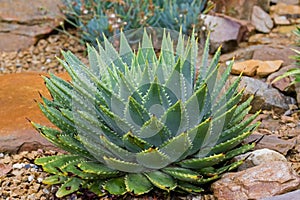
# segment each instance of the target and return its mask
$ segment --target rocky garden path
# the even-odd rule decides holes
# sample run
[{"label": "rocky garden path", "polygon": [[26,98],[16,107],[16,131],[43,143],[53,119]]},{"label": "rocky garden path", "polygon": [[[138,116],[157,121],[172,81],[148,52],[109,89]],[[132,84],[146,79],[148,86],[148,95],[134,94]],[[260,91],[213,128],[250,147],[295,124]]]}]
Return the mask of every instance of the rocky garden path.
[{"label": "rocky garden path", "polygon": [[[258,130],[244,142],[251,141],[262,138],[245,164],[236,172],[227,174],[212,185],[211,194],[196,196],[181,197],[169,196],[173,199],[218,199],[222,200],[255,199],[275,200],[294,199],[300,199],[300,131],[299,112],[300,94],[299,87],[294,87],[284,90],[294,78],[288,77],[271,85],[272,80],[289,69],[296,67],[295,62],[290,56],[295,54],[290,48],[298,48],[295,44],[299,39],[292,33],[300,23],[300,6],[298,1],[290,0],[257,1],[231,0],[223,4],[219,1],[215,12],[206,17],[206,23],[211,25],[215,28],[211,35],[212,51],[222,43],[224,51],[221,57],[221,64],[224,69],[228,61],[235,57],[235,62],[229,82],[235,79],[237,74],[243,73],[241,88],[245,87],[245,100],[251,93],[255,95],[252,111],[263,110],[258,118],[262,123]],[[44,3],[34,0],[25,2],[20,0],[14,2],[15,12],[11,12],[12,8],[9,0],[2,0],[0,8],[0,178],[0,199],[55,199],[54,194],[57,188],[45,186],[41,182],[46,175],[32,162],[36,158],[45,155],[51,155],[61,153],[34,130],[26,118],[47,125],[51,124],[42,114],[35,101],[39,101],[39,94],[48,95],[41,76],[51,72],[68,79],[55,57],[61,57],[60,50],[70,50],[84,59],[84,45],[80,44],[76,38],[54,31],[62,21],[62,16],[57,8],[61,1],[43,1]],[[83,191],[82,195],[70,195],[64,199],[95,199],[94,195]],[[160,199],[159,194],[153,194],[153,197],[142,197],[142,199]],[[71,34],[76,36],[76,32],[71,30]],[[104,197],[108,199],[114,197]]]}]

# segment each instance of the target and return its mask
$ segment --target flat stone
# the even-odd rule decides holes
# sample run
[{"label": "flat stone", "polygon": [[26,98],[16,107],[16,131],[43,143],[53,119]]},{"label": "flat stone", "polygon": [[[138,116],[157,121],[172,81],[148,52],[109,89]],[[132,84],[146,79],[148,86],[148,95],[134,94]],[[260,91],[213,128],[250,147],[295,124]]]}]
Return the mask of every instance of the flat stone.
[{"label": "flat stone", "polygon": [[[43,115],[34,99],[39,100],[39,92],[46,97],[50,98],[46,88],[43,83],[43,80],[39,73],[19,73],[15,74],[11,74],[0,76],[0,103],[1,107],[0,112],[0,152],[7,152],[14,153],[25,150],[29,151],[41,148],[45,149],[50,148],[54,148],[52,144],[50,143],[38,133],[26,119],[27,118],[37,123],[50,126],[52,125],[44,115]],[[66,74],[61,74],[62,77],[67,77]]]},{"label": "flat stone", "polygon": [[239,166],[238,171],[241,171],[252,167],[257,166],[266,162],[280,161],[284,161],[287,162],[287,159],[281,154],[273,150],[267,149],[268,148],[264,148],[262,149],[254,150],[254,151],[243,154],[235,157],[234,160],[239,161],[237,160],[242,160],[246,158],[247,158],[241,166]]},{"label": "flat stone", "polygon": [[298,189],[299,190],[295,190],[295,191],[280,195],[275,196],[262,199],[263,200],[299,200],[300,194],[300,190]]},{"label": "flat stone", "polygon": [[[278,152],[284,155],[287,155],[288,151],[289,151],[294,148],[295,144],[295,143],[290,141],[281,139],[279,138],[275,135],[264,135],[256,132],[256,133],[251,134],[246,140],[245,138],[245,143],[249,143],[249,142],[257,140],[261,138],[263,139],[257,144],[255,148],[256,149],[263,149],[265,148],[273,150]],[[263,135],[263,138],[262,137]]]},{"label": "flat stone", "polygon": [[274,25],[272,20],[269,14],[264,11],[263,9],[258,6],[254,6],[253,9],[253,11],[251,17],[251,23],[255,26],[256,30],[257,30],[264,33],[269,33],[273,27]]},{"label": "flat stone", "polygon": [[64,15],[60,11],[59,6],[63,5],[60,0],[25,0],[27,1],[19,0],[13,0],[13,4],[11,0],[2,0],[0,10],[0,32],[1,36],[0,51],[15,51],[26,48],[36,43],[37,39],[44,36],[52,31],[64,21]]},{"label": "flat stone", "polygon": [[0,31],[0,51],[17,51],[25,47],[27,47],[31,45],[36,43],[36,39],[32,37],[29,37],[24,35],[20,35],[9,33],[1,33]]},{"label": "flat stone", "polygon": [[266,162],[260,165],[250,168],[246,170],[234,173],[228,173],[223,175],[221,179],[212,184],[212,190],[215,196],[219,200],[241,200],[256,199],[260,199],[273,196],[292,191],[298,188],[300,184],[300,178],[298,174],[291,168],[289,163],[281,161],[275,161],[273,162]]},{"label": "flat stone", "polygon": [[275,72],[279,69],[280,69],[281,66],[283,62],[283,60],[273,60],[271,61],[262,61],[257,69],[256,73],[257,73],[258,76],[263,77],[267,76],[274,72]]},{"label": "flat stone", "polygon": [[231,73],[234,74],[238,75],[242,73],[247,76],[254,76],[256,75],[256,71],[259,66],[260,62],[259,62],[256,60],[246,60],[248,61],[236,62],[234,63],[232,68]]},{"label": "flat stone", "polygon": [[239,75],[239,74],[243,73],[243,75],[252,76],[258,75],[259,76],[264,77],[278,70],[283,62],[282,60],[267,61],[255,60],[246,60],[248,61],[237,62],[233,65],[231,73]]},{"label": "flat stone", "polygon": [[275,14],[280,16],[283,15],[288,17],[289,18],[299,18],[300,12],[300,6],[298,5],[290,5],[282,3],[279,3],[271,7],[270,10],[271,15]]}]

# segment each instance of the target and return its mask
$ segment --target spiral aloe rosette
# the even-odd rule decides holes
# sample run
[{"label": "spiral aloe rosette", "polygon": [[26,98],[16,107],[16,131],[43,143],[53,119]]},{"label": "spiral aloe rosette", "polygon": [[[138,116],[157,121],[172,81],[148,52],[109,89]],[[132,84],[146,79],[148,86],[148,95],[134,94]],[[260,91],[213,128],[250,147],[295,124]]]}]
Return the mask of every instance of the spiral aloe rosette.
[{"label": "spiral aloe rosette", "polygon": [[125,35],[121,32],[119,54],[105,38],[104,47],[100,45],[98,50],[88,45],[88,55],[90,67],[86,67],[79,59],[70,52],[63,52],[64,58],[61,62],[72,79],[70,83],[51,74],[50,77],[44,77],[45,83],[52,96],[53,101],[42,97],[43,103],[39,104],[41,110],[58,129],[51,128],[32,123],[37,130],[51,142],[61,148],[71,153],[67,155],[52,156],[36,159],[35,163],[42,166],[45,171],[53,175],[43,181],[47,184],[62,184],[56,195],[61,197],[81,189],[86,188],[100,196],[108,193],[118,195],[129,193],[136,195],[147,193],[155,187],[167,191],[176,190],[197,193],[202,191],[201,186],[216,179],[223,173],[233,169],[240,165],[242,161],[232,163],[226,162],[230,159],[253,148],[255,143],[240,145],[241,141],[252,133],[259,123],[250,124],[259,113],[244,119],[250,108],[251,97],[245,103],[239,103],[243,92],[237,90],[240,77],[225,91],[224,86],[231,70],[232,63],[228,66],[223,74],[217,80],[219,64],[220,48],[215,54],[210,63],[208,61],[208,38],[205,46],[200,68],[196,71],[196,60],[198,52],[196,39],[192,36],[187,42],[180,33],[174,53],[172,38],[164,34],[159,58],[155,54],[151,39],[145,31],[141,46],[137,52],[133,52],[127,43]]}]

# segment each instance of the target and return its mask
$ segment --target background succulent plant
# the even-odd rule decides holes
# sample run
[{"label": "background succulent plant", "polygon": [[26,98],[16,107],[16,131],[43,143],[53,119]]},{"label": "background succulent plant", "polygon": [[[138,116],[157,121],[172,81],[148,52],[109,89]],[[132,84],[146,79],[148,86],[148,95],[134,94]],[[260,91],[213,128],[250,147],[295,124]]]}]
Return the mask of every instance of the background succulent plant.
[{"label": "background succulent plant", "polygon": [[79,29],[83,40],[92,43],[95,47],[97,44],[96,39],[103,42],[103,34],[108,37],[120,32],[120,30],[126,31],[142,27],[159,27],[177,31],[182,27],[183,34],[190,34],[194,28],[196,34],[207,33],[206,32],[201,14],[207,13],[213,6],[212,1],[202,0],[191,0],[187,1],[177,0],[123,0],[119,1],[85,0],[65,0],[63,1],[66,6],[63,10],[67,17],[69,22]]},{"label": "background succulent plant", "polygon": [[208,59],[209,44],[207,39],[199,70],[196,63],[198,52],[197,40],[193,36],[186,41],[181,33],[176,37],[177,45],[173,49],[173,42],[170,34],[164,34],[159,57],[155,54],[150,36],[144,31],[141,46],[137,52],[133,52],[126,40],[125,34],[121,33],[119,53],[104,37],[104,48],[100,44],[98,51],[93,47],[88,46],[89,67],[85,66],[79,59],[70,52],[63,52],[64,58],[61,62],[73,80],[68,82],[61,79],[52,74],[48,77],[44,77],[46,85],[52,96],[52,101],[42,97],[43,103],[38,104],[42,111],[58,129],[43,126],[32,122],[33,126],[44,136],[54,144],[71,153],[66,155],[45,157],[36,159],[35,163],[42,166],[44,170],[52,175],[43,182],[47,184],[62,184],[56,195],[60,197],[75,192],[82,188],[86,188],[100,196],[108,193],[118,195],[129,193],[136,195],[147,193],[154,188],[169,191],[183,191],[191,193],[197,193],[203,191],[201,186],[218,178],[222,173],[231,170],[240,165],[243,161],[228,163],[230,159],[236,155],[246,152],[254,147],[254,143],[241,145],[242,140],[248,136],[260,123],[252,123],[258,113],[248,118],[244,119],[250,108],[251,97],[245,102],[239,104],[243,91],[237,91],[240,77],[226,90],[224,86],[231,70],[232,62],[218,80],[220,48],[216,53],[209,64]]}]

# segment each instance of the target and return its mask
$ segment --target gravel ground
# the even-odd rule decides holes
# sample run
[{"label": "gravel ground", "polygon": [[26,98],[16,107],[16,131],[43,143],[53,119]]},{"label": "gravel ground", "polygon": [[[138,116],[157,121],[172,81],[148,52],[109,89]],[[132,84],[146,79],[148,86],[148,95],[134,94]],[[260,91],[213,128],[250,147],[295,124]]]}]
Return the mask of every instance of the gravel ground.
[{"label": "gravel ground", "polygon": [[[28,71],[56,72],[60,72],[63,71],[63,67],[59,65],[59,63],[56,57],[62,58],[61,50],[70,50],[82,59],[85,60],[83,56],[85,52],[85,45],[80,44],[76,37],[72,37],[62,33],[57,34],[53,34],[46,38],[39,40],[37,44],[25,50],[14,52],[0,52],[0,74],[17,73]],[[76,36],[76,32],[71,29],[70,33]]]}]

